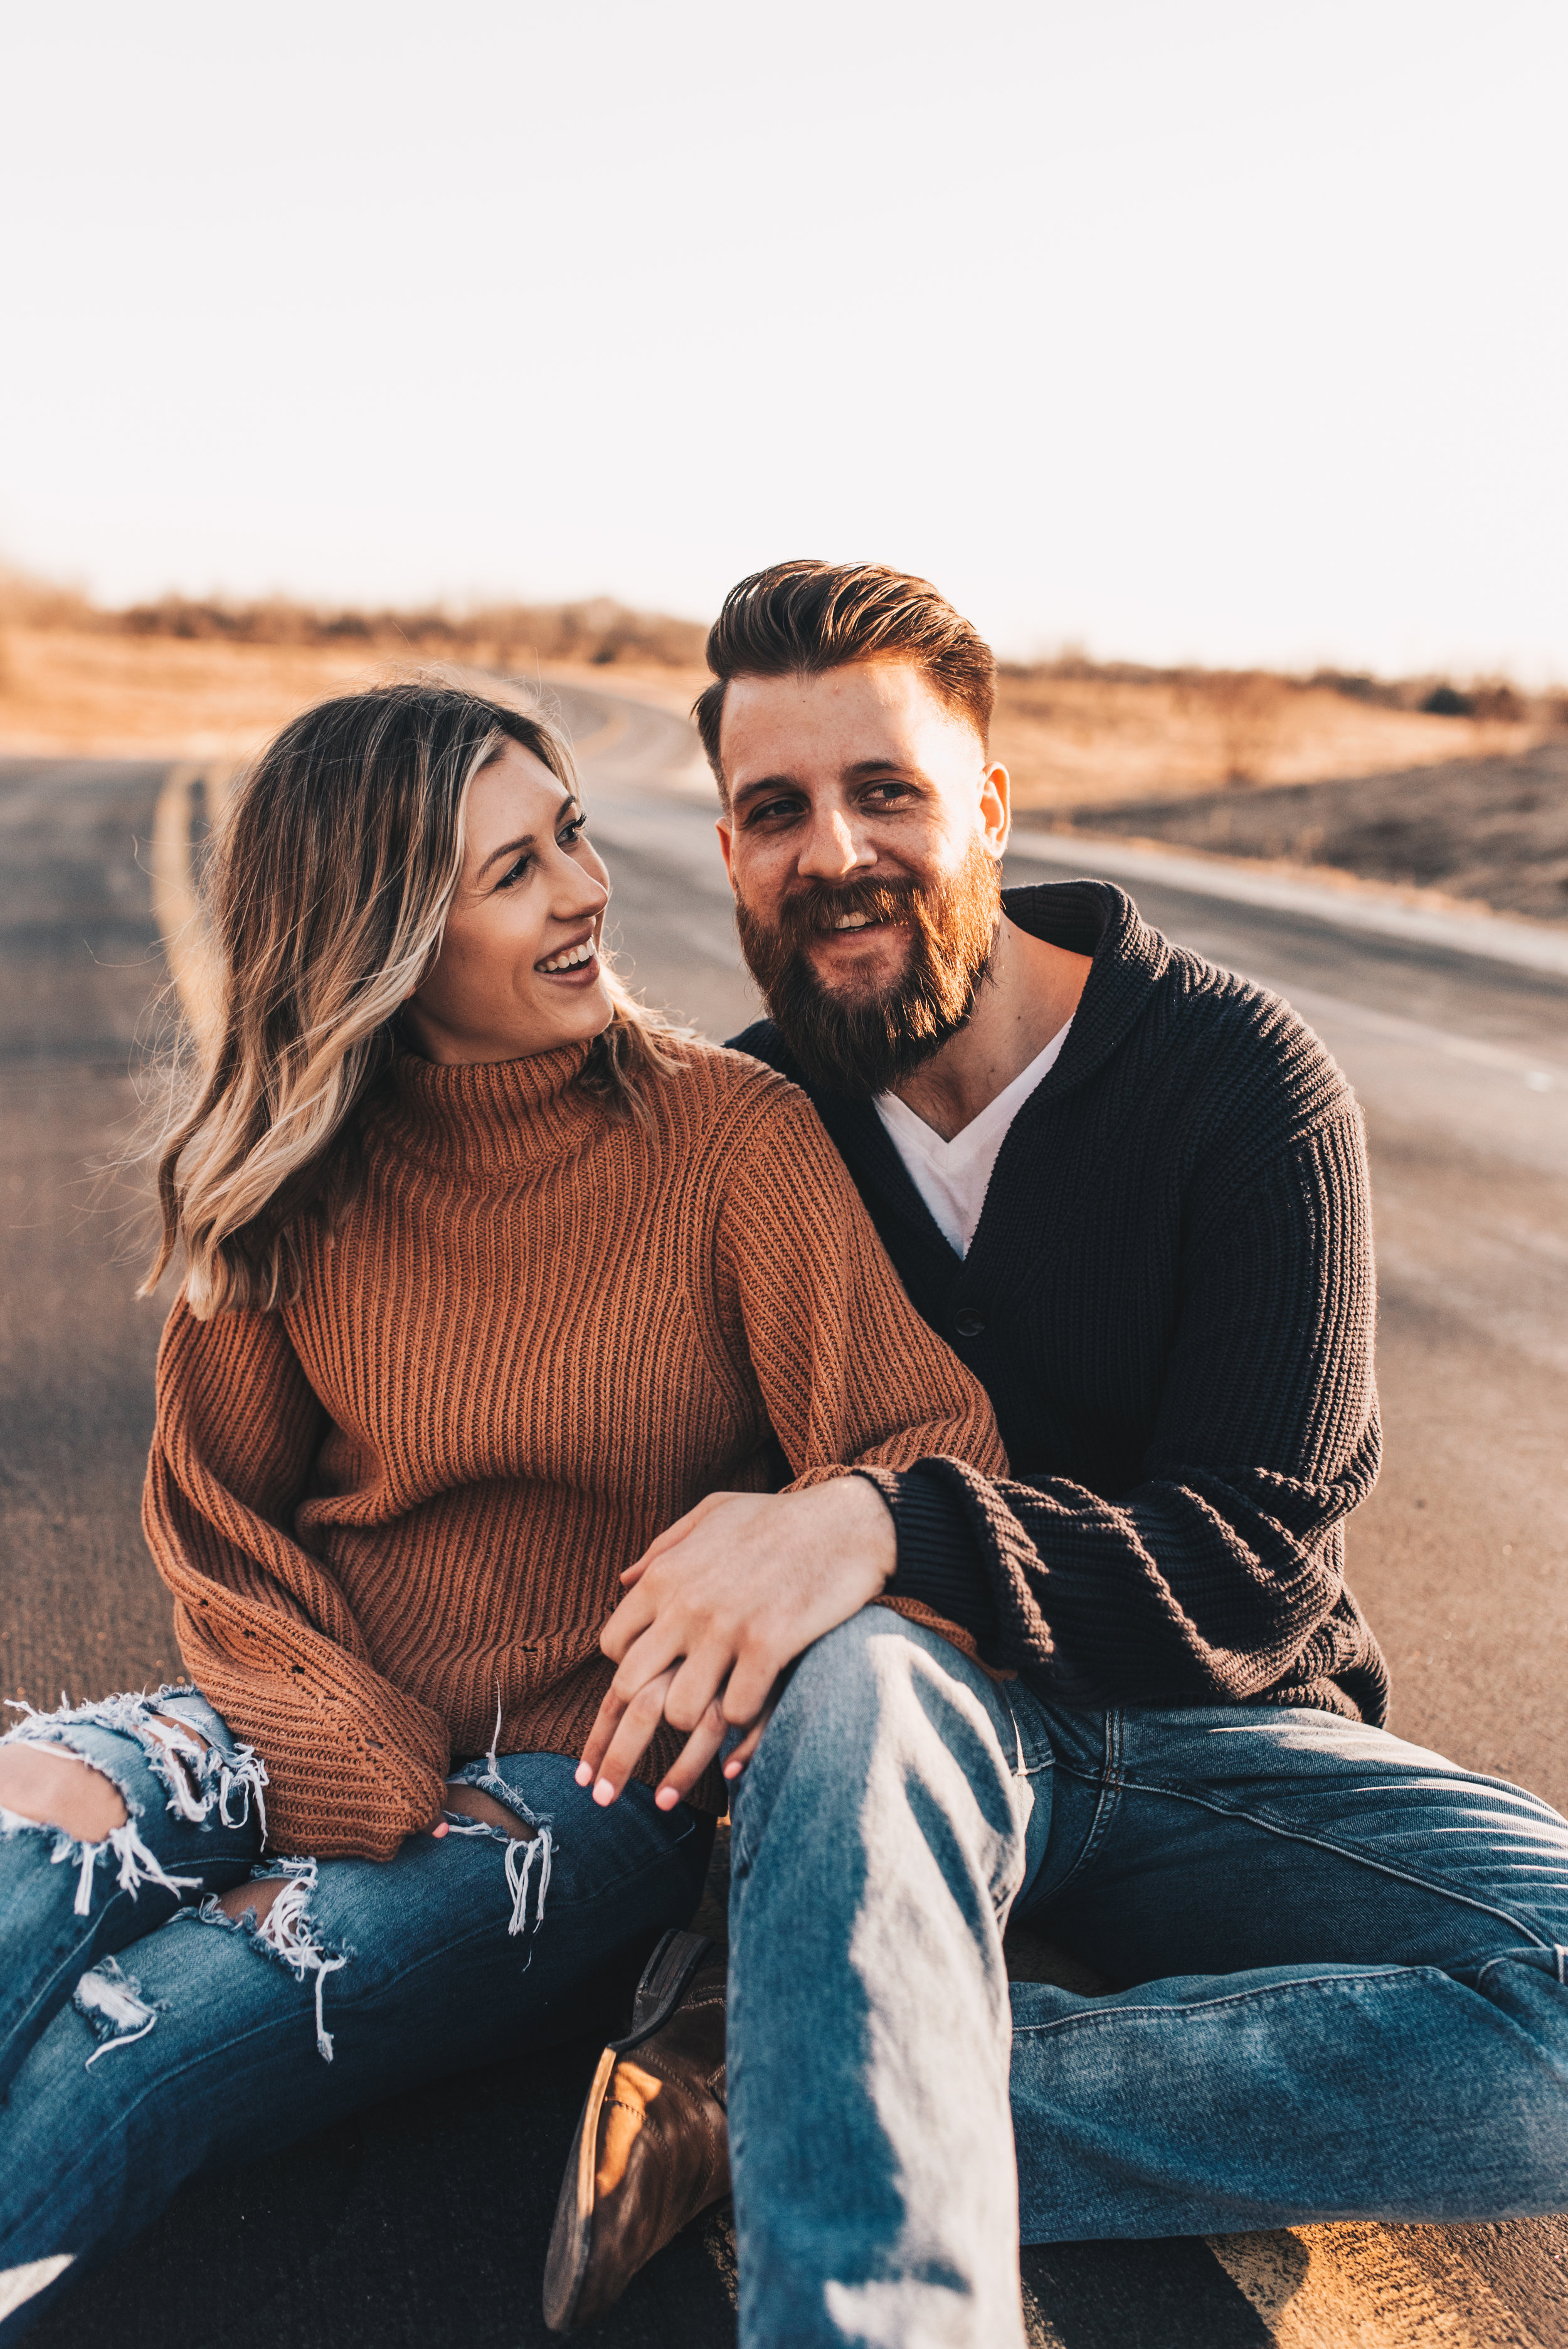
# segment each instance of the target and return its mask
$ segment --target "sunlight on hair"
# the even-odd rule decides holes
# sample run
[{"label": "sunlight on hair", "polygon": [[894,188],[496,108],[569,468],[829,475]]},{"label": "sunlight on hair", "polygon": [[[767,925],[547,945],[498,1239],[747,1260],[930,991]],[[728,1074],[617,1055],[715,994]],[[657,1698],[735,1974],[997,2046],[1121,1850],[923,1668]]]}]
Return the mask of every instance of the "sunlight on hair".
[{"label": "sunlight on hair", "polygon": [[[291,1230],[302,1214],[334,1211],[355,1187],[359,1117],[389,1075],[397,1050],[397,1016],[438,951],[464,863],[464,812],[473,779],[511,738],[576,792],[570,749],[535,706],[494,686],[437,675],[377,687],[320,704],[293,719],[228,791],[200,892],[191,871],[191,771],[175,771],[160,805],[155,862],[159,915],[190,1036],[176,1041],[168,1070],[170,1107],[154,1148],[163,1234],[140,1294],[149,1294],[181,1247],[187,1303],[201,1319],[226,1308],[272,1309],[290,1296],[297,1262]],[[656,1040],[663,1024],[606,971],[612,1026],[591,1048],[579,1082],[614,1115],[637,1115],[639,1085],[665,1065]]]}]

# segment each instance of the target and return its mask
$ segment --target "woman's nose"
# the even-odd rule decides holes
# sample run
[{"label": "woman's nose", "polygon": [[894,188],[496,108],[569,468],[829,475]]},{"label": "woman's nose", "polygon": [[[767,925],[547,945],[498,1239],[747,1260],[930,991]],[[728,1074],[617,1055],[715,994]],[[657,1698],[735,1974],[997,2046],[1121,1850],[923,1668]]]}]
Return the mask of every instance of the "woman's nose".
[{"label": "woman's nose", "polygon": [[600,858],[566,860],[559,876],[552,910],[558,918],[575,919],[601,911],[608,902],[612,892],[609,875]]}]

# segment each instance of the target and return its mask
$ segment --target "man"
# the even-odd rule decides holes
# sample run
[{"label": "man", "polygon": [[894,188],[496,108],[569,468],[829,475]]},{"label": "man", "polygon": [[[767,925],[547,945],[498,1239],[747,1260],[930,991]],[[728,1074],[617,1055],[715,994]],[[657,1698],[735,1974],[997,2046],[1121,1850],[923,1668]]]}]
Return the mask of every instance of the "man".
[{"label": "man", "polygon": [[[1356,2215],[1425,2220],[1539,2213],[1568,2201],[1568,1825],[1532,1797],[1392,1738],[1384,1661],[1344,1581],[1344,1525],[1377,1468],[1370,1237],[1361,1124],[1342,1074],[1285,1005],[1163,940],[1109,885],[1080,881],[998,894],[1009,784],[987,750],[993,665],[979,637],[926,584],[881,569],[791,562],[741,583],[715,625],[698,720],[724,802],[720,828],[744,948],[772,1016],[738,1040],[805,1087],[854,1175],[914,1302],[988,1387],[1016,1473],[1002,1482],[945,1459],[782,1495],[715,1495],[653,1547],[603,1636],[619,1671],[583,1763],[612,1801],[662,1715],[692,1734],[660,1797],[673,1803],[730,1738],[733,1869],[727,2075],[722,1985],[678,1942],[649,1971],[631,2040],[606,2052],[558,2215],[546,2309],[563,2330],[609,2304],[637,2264],[725,2186],[725,2135],[733,2168],[743,2344],[1020,2344],[1016,2241],[1220,2231]],[[1010,1914],[1039,1922],[1119,1988],[1093,1999],[1006,1980],[1000,1935]]]}]

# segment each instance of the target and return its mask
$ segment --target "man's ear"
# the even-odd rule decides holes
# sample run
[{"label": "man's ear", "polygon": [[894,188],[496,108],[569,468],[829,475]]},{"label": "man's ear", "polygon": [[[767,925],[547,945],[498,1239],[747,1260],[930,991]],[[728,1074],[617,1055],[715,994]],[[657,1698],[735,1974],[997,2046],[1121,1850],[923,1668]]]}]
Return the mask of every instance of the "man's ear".
[{"label": "man's ear", "polygon": [[718,838],[727,877],[733,893],[735,885],[732,861],[733,842],[732,821],[727,812],[717,820],[716,827]]},{"label": "man's ear", "polygon": [[1005,852],[1011,827],[1010,777],[1007,769],[998,761],[987,766],[982,776],[980,804],[983,836],[987,851],[999,861]]}]

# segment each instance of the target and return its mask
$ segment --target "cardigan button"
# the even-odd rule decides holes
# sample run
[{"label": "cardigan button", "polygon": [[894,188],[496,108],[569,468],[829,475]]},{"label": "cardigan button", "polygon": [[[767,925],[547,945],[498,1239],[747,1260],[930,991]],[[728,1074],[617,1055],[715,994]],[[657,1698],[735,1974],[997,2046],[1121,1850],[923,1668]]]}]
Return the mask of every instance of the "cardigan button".
[{"label": "cardigan button", "polygon": [[964,1308],[955,1314],[954,1326],[959,1335],[965,1338],[974,1338],[983,1333],[985,1328],[985,1316],[974,1308]]}]

